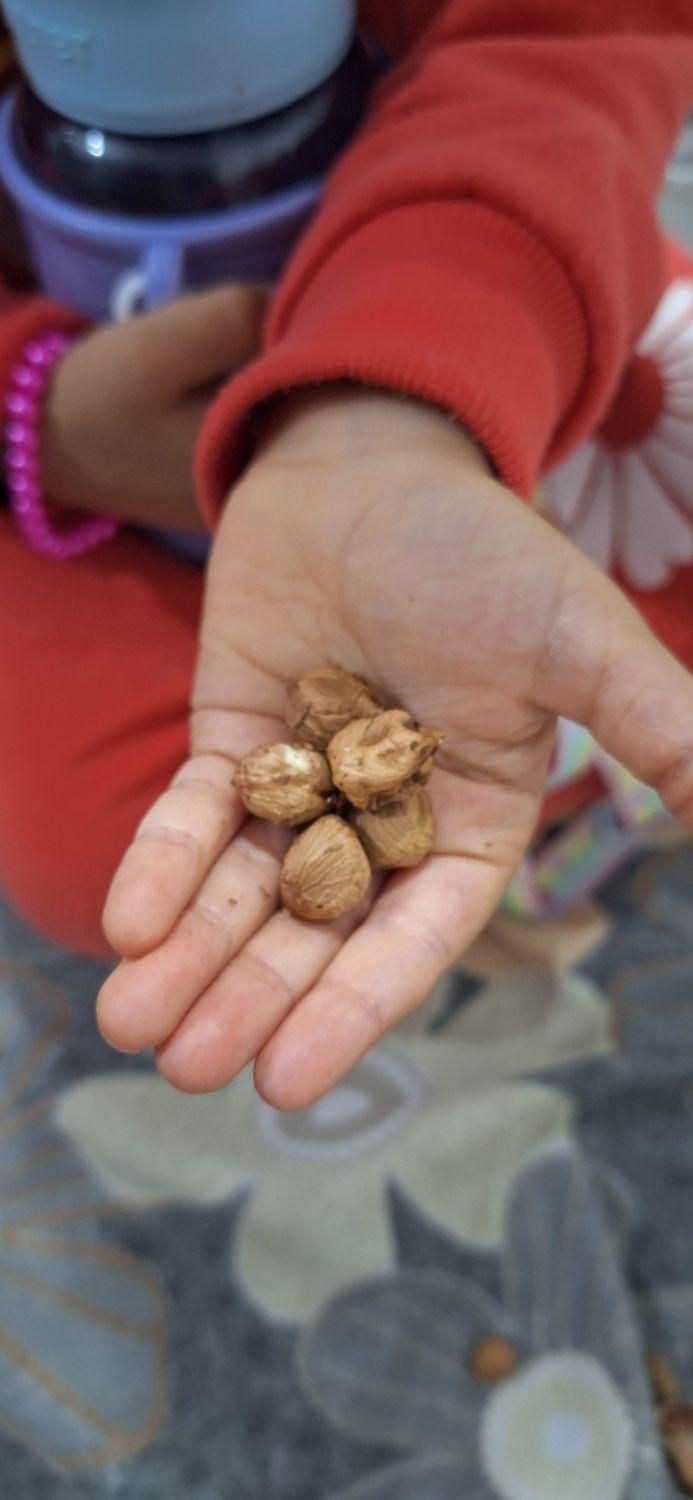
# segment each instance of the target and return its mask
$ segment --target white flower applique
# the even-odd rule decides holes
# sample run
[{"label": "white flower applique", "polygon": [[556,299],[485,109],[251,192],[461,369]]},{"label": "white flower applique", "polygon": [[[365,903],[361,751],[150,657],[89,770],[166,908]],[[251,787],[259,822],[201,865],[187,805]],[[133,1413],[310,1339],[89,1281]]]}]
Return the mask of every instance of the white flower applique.
[{"label": "white flower applique", "polygon": [[605,571],[619,574],[625,582],[642,591],[657,590],[669,582],[676,569],[693,562],[693,280],[679,279],[669,286],[629,366],[611,412],[595,437],[580,446],[546,478],[543,486],[544,502],[553,521]]}]

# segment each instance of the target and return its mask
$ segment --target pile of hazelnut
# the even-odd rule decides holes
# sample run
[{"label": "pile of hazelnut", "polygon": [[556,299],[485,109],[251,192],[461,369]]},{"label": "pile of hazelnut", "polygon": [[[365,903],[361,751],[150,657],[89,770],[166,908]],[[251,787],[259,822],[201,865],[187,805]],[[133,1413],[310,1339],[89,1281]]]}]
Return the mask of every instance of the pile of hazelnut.
[{"label": "pile of hazelnut", "polygon": [[434,825],[429,797],[424,789],[442,733],[420,726],[402,708],[386,708],[365,682],[340,668],[325,667],[306,673],[286,686],[286,720],[295,743],[277,743],[254,750],[237,767],[234,783],[249,813],[280,827],[299,828],[305,825],[287,852],[281,875],[281,895],[284,906],[302,920],[329,921],[357,907],[368,890],[372,871],[411,867],[420,863],[433,847]]}]

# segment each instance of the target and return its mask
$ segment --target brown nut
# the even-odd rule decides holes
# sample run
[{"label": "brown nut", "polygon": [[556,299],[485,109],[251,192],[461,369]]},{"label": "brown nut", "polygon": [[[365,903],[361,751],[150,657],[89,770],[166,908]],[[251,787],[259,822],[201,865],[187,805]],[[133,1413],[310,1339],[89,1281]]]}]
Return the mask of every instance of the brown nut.
[{"label": "brown nut", "polygon": [[250,752],[238,765],[234,778],[234,784],[244,804],[250,813],[277,826],[295,827],[320,817],[327,811],[327,798],[333,789],[327,760],[316,751],[302,746],[274,744]]},{"label": "brown nut", "polygon": [[332,815],[321,818],[298,836],[287,852],[281,874],[281,895],[284,906],[295,915],[306,920],[325,921],[341,916],[358,905],[366,893],[371,880],[371,872],[367,857],[354,831],[341,819]]},{"label": "brown nut", "polygon": [[338,667],[324,667],[308,672],[288,683],[286,691],[286,720],[296,739],[321,750],[325,749],[334,735],[354,718],[375,715],[383,705],[364,681]]},{"label": "brown nut", "polygon": [[492,1335],[483,1339],[473,1350],[470,1360],[470,1368],[476,1378],[485,1383],[496,1383],[507,1378],[516,1371],[519,1361],[517,1350],[503,1337]]},{"label": "brown nut", "polygon": [[428,779],[432,766],[432,757],[444,737],[440,732],[419,726],[403,709],[386,710],[371,719],[356,719],[339,732],[328,745],[327,754],[334,782],[354,807],[373,811],[405,798]]},{"label": "brown nut", "polygon": [[394,803],[375,811],[362,810],[354,814],[352,822],[364,847],[373,869],[393,869],[417,866],[431,850],[434,839],[434,823],[430,800],[425,790],[417,790],[402,802]]}]

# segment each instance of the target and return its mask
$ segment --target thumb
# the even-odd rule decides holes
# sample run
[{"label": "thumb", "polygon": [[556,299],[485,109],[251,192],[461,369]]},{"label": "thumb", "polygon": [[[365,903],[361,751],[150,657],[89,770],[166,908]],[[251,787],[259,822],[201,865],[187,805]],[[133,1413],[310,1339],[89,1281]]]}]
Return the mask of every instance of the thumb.
[{"label": "thumb", "polygon": [[137,329],[142,373],[162,395],[177,399],[200,387],[213,385],[253,356],[258,350],[268,294],[263,287],[229,284],[204,293],[188,294],[123,326],[130,334]]},{"label": "thumb", "polygon": [[656,789],[668,810],[693,830],[693,676],[659,642],[620,590],[580,554],[575,555],[574,574],[562,596],[568,601],[555,625],[555,645],[550,649],[542,698],[547,707],[586,726],[604,749],[642,781]]}]

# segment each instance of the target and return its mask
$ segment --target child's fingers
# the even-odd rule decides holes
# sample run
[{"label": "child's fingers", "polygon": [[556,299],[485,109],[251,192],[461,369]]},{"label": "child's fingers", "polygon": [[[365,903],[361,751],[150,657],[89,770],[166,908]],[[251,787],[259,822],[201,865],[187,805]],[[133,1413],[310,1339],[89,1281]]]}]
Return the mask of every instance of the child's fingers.
[{"label": "child's fingers", "polygon": [[[208,988],[158,1052],[160,1072],[179,1088],[197,1093],[222,1087],[264,1048],[295,1007],[318,983],[325,969],[332,973],[344,942],[353,958],[359,951],[353,934],[357,928],[370,933],[367,944],[382,954],[385,966],[381,979],[397,1012],[407,942],[418,950],[417,931],[426,926],[430,904],[433,925],[445,919],[445,902],[434,896],[428,904],[426,884],[418,879],[422,871],[391,882],[385,895],[377,899],[384,877],[375,878],[361,908],[330,925],[301,922],[285,913],[274,915]],[[495,865],[494,889],[501,889],[524,844],[532,824],[536,800],[496,784],[480,784],[438,771],[430,783],[437,830],[438,870],[459,870],[461,851],[471,871]],[[454,895],[446,943],[455,951],[467,938],[475,917],[471,890],[465,893],[465,913],[459,921]],[[409,1008],[424,998],[431,981],[430,952],[424,952],[424,962],[410,971],[413,987],[405,991]],[[396,931],[400,919],[404,929],[401,944]],[[318,1059],[314,1057],[310,1064],[314,1072]],[[390,934],[397,950],[393,957]],[[384,1028],[392,1023],[384,1016]]]},{"label": "child's fingers", "polygon": [[243,821],[245,812],[232,786],[232,765],[219,758],[210,756],[188,762],[145,816],[116,873],[106,903],[103,922],[105,935],[116,951],[134,958],[161,943],[196,891],[209,868]]},{"label": "child's fingers", "polygon": [[604,676],[588,726],[603,747],[642,781],[656,788],[667,808],[687,826],[693,830],[693,678],[636,618],[631,640],[625,639],[623,653]]},{"label": "child's fingers", "polygon": [[303,994],[315,983],[352,931],[362,920],[377,890],[375,882],[366,903],[347,916],[329,924],[309,924],[300,922],[284,911],[275,914],[215,980],[156,1054],[159,1071],[170,1083],[188,1092],[212,1092],[222,1087],[238,1074],[255,1056]]},{"label": "child's fingers", "polygon": [[582,605],[562,628],[559,620],[558,639],[546,653],[550,664],[547,703],[553,710],[586,725],[604,749],[642,781],[656,788],[669,810],[693,829],[693,677],[660,643],[617,588],[582,557],[574,563],[575,593]]},{"label": "child's fingers", "polygon": [[475,858],[439,856],[387,884],[365,923],[350,937],[314,985],[271,1038],[258,1057],[255,1072],[256,1088],[269,1103],[281,1109],[307,1108],[324,1094],[394,1025],[423,1001],[439,978],[479,932],[494,909],[510,872]]},{"label": "child's fingers", "polygon": [[274,722],[239,717],[227,737],[234,750],[234,757],[217,754],[199,754],[184,764],[170,785],[145,816],[114,877],[104,911],[103,926],[106,937],[116,951],[129,959],[139,957],[162,943],[191,900],[209,870],[247,816],[232,783],[235,762],[257,744],[277,737]]},{"label": "child's fingers", "polygon": [[257,353],[267,297],[260,287],[229,284],[207,291],[183,296],[155,311],[123,325],[118,331],[121,335],[123,356],[133,368],[133,378],[144,383],[149,398],[155,389],[161,405],[161,397],[177,398],[196,388],[218,381]]},{"label": "child's fingers", "polygon": [[97,1008],[100,1030],[111,1044],[128,1053],[159,1045],[176,1028],[199,997],[271,913],[276,903],[281,861],[289,837],[285,831],[252,821],[222,854],[168,938],[159,948],[133,961],[122,963],[102,986]]}]

